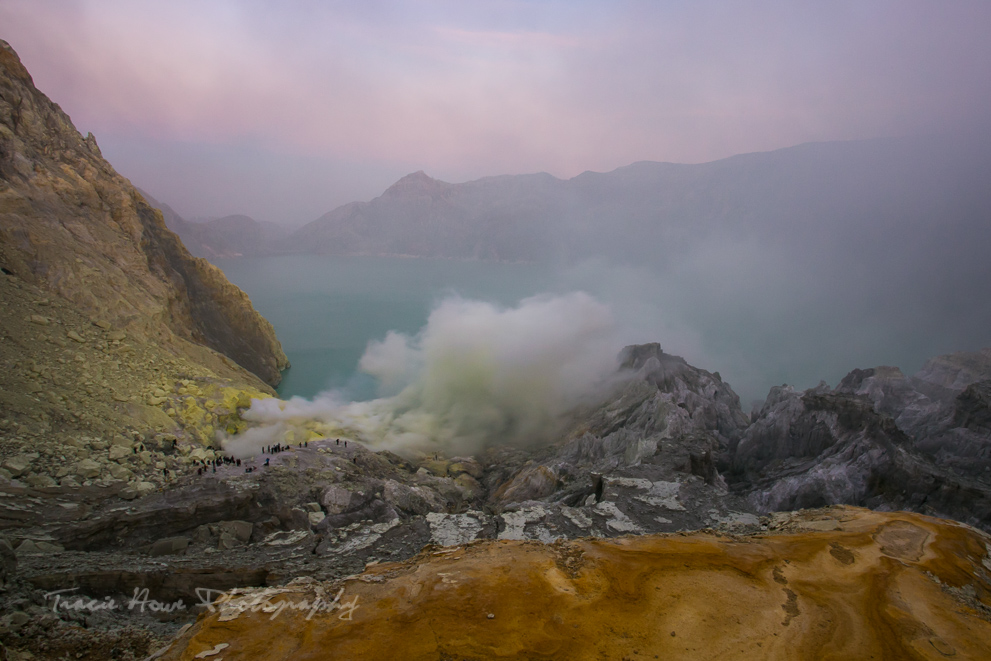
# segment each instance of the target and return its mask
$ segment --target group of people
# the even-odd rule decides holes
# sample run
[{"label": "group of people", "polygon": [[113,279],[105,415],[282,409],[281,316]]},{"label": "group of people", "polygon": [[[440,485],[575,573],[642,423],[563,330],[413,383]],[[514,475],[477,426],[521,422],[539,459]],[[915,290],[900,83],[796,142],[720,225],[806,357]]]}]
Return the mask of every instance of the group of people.
[{"label": "group of people", "polygon": [[[202,465],[197,468],[197,474],[200,475],[204,474],[212,469],[213,474],[217,472],[217,467],[227,465],[241,467],[241,459],[236,459],[231,456],[225,456],[211,460],[198,462]],[[251,472],[249,469],[245,472]]]},{"label": "group of people", "polygon": [[[200,464],[197,468],[197,475],[203,475],[209,472],[216,473],[218,467],[229,465],[241,467],[241,459],[236,459],[230,456],[225,456],[210,460],[197,462]],[[288,444],[280,443],[263,447],[263,454],[277,454],[290,449]],[[256,467],[250,466],[245,469],[246,473],[254,472]],[[308,447],[308,441],[303,441],[298,444],[299,447]],[[267,457],[263,465],[270,466],[270,458]],[[341,445],[343,439],[337,438],[336,445]],[[346,449],[347,446],[347,440],[343,440],[343,444]]]},{"label": "group of people", "polygon": [[[277,445],[265,446],[263,448],[263,454],[274,454],[282,452],[290,449],[290,446],[287,444],[275,444]],[[304,441],[297,444],[298,447],[308,447],[308,441]]]}]

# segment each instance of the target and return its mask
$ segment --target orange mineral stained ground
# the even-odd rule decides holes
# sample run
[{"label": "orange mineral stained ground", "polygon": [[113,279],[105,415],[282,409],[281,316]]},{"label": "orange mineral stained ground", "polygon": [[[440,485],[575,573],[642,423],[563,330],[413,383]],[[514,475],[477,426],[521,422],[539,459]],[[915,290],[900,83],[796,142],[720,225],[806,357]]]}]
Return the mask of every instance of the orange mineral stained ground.
[{"label": "orange mineral stained ground", "polygon": [[[837,507],[794,514],[775,531],[749,538],[702,533],[580,540],[556,543],[485,541],[462,547],[431,547],[409,562],[372,566],[363,575],[331,585],[301,582],[282,588],[259,589],[235,595],[223,611],[203,614],[160,659],[254,660],[581,659],[991,659],[991,538],[960,524],[909,513],[877,513],[855,508]],[[319,592],[327,604],[343,588],[338,604],[355,605],[312,614],[288,606],[314,601]],[[235,613],[237,602],[259,606]],[[262,612],[260,605],[278,608],[282,611]]]}]

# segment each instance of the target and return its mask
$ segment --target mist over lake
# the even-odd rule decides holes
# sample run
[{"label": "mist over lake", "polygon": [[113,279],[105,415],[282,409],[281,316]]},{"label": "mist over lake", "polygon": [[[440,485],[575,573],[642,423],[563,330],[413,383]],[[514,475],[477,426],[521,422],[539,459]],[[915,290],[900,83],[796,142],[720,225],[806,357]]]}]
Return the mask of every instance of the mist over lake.
[{"label": "mist over lake", "polygon": [[389,330],[414,335],[426,322],[433,305],[448,295],[456,294],[508,306],[548,289],[552,280],[551,269],[541,265],[377,257],[331,257],[299,256],[218,259],[216,263],[231,280],[249,294],[255,307],[272,322],[292,363],[277,391],[284,397],[311,397],[324,390],[344,388],[353,399],[366,399],[376,396],[376,384],[372,378],[355,372],[369,341],[382,339]]},{"label": "mist over lake", "polygon": [[[833,298],[785,296],[802,282],[776,280],[781,271],[762,278],[735,278],[732,271],[704,272],[690,254],[663,271],[589,261],[574,266],[443,259],[355,256],[299,255],[214,259],[228,278],[248,294],[257,310],[271,320],[292,365],[277,390],[282,397],[313,397],[324,390],[340,390],[345,399],[364,401],[380,395],[378,381],[357,368],[370,342],[382,341],[391,330],[412,337],[425,327],[431,311],[445,299],[453,296],[512,308],[528,297],[584,291],[609,308],[617,326],[615,351],[627,344],[659,342],[664,349],[721,375],[739,395],[745,409],[764,398],[771,386],[786,384],[805,389],[825,380],[833,386],[852,369],[887,364],[911,372],[920,368],[926,359],[942,351],[980,348],[979,338],[955,338],[952,344],[932,327],[936,320],[916,319],[915,323],[884,323],[869,311],[863,292],[851,291]],[[899,314],[915,317],[920,311],[908,305]],[[843,309],[859,298],[863,302],[852,309]]]}]

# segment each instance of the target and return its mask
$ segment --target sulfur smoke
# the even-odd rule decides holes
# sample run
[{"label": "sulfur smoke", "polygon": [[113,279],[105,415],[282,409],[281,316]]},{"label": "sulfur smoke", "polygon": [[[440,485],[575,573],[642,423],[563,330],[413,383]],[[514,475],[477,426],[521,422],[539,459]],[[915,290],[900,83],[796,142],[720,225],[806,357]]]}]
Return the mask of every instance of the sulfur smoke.
[{"label": "sulfur smoke", "polygon": [[368,402],[346,402],[335,392],[324,393],[312,400],[256,400],[244,417],[261,425],[225,443],[227,450],[238,455],[251,455],[309,421],[320,421],[324,433],[347,435],[379,448],[406,451],[469,453],[493,444],[533,445],[546,441],[558,431],[562,414],[602,392],[617,378],[618,329],[610,309],[585,293],[577,292],[559,296],[541,296],[525,299],[513,309],[455,297],[443,300],[432,311],[425,326],[415,337],[391,331],[383,340],[370,342],[358,368],[378,379],[382,397]]}]

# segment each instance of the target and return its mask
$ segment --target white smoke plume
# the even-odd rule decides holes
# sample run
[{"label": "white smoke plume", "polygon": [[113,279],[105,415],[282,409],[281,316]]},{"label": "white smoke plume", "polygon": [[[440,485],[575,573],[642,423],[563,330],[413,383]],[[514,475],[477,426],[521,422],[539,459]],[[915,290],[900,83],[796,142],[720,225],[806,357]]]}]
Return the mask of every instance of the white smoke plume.
[{"label": "white smoke plume", "polygon": [[324,434],[354,437],[371,446],[399,451],[472,452],[492,444],[532,445],[547,441],[557,429],[563,413],[601,392],[616,376],[619,337],[611,309],[584,293],[576,292],[564,295],[527,298],[514,308],[502,308],[489,303],[457,298],[444,299],[432,312],[425,327],[414,337],[391,331],[382,341],[370,342],[359,368],[379,379],[383,397],[367,402],[343,402],[336,393],[325,393],[312,400],[256,400],[244,417],[262,425],[224,444],[228,451],[240,456],[256,454],[262,446],[281,441],[287,429],[318,421]]}]

